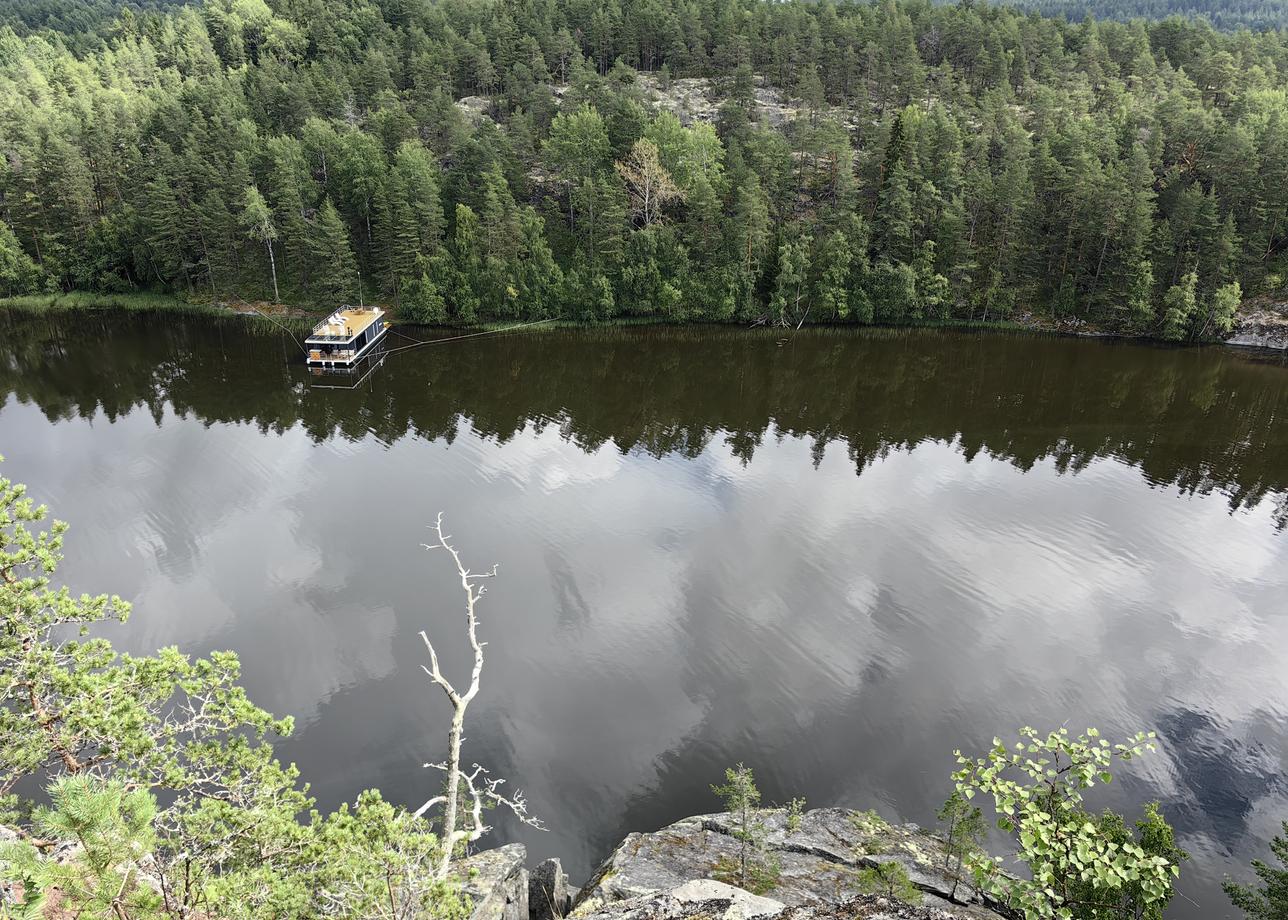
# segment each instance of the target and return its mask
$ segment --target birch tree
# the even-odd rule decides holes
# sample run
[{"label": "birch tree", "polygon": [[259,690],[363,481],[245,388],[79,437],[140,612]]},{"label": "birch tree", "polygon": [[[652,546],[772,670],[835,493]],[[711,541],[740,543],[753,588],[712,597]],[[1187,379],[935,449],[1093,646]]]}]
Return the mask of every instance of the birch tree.
[{"label": "birch tree", "polygon": [[630,193],[633,213],[646,228],[661,221],[663,207],[683,198],[683,193],[677,186],[661,162],[657,146],[649,139],[641,139],[635,142],[627,159],[616,163],[616,169],[626,184]]},{"label": "birch tree", "polygon": [[275,302],[280,301],[273,248],[273,242],[279,237],[272,220],[272,212],[263,196],[255,186],[249,186],[246,191],[242,219],[248,237],[261,243],[266,247],[272,280]]}]

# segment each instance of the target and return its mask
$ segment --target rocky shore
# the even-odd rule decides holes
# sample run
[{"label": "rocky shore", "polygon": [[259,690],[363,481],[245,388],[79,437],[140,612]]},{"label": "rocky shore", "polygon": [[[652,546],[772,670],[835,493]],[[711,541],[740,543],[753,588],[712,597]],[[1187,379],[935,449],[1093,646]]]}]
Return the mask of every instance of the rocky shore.
[{"label": "rocky shore", "polygon": [[1288,349],[1288,302],[1260,303],[1255,309],[1247,309],[1240,312],[1233,334],[1224,341],[1228,345],[1260,348],[1281,349]]},{"label": "rocky shore", "polygon": [[[776,866],[775,878],[757,895],[714,879],[719,866],[736,857],[739,846],[731,814],[711,814],[687,818],[652,833],[633,833],[621,842],[580,889],[571,888],[557,859],[528,870],[524,846],[514,844],[477,854],[462,864],[473,908],[470,920],[697,920],[879,920],[987,920],[1004,916],[968,885],[953,881],[943,839],[914,825],[891,825],[871,813],[826,807],[806,812],[790,821],[786,809],[764,810],[756,815],[766,831],[762,859]],[[919,893],[919,905],[863,892],[860,882],[861,871],[891,862],[899,863]]]}]

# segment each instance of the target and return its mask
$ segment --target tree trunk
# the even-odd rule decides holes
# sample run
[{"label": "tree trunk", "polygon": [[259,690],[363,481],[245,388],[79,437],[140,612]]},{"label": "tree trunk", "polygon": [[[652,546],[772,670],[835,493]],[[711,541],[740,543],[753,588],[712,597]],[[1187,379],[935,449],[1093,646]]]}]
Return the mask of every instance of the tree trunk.
[{"label": "tree trunk", "polygon": [[270,262],[270,268],[274,292],[274,303],[280,302],[280,298],[275,266],[275,260],[271,241],[267,241],[266,246]]},{"label": "tree trunk", "polygon": [[440,835],[443,845],[443,851],[440,857],[438,872],[439,878],[447,878],[453,853],[459,801],[461,742],[465,707],[459,703],[454,706],[453,718],[449,732],[449,753],[443,817],[443,824]]}]

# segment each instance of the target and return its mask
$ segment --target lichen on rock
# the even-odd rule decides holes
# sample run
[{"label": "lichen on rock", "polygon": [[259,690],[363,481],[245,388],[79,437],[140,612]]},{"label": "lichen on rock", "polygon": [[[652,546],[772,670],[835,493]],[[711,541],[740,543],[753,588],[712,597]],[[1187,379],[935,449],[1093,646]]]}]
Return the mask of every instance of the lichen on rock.
[{"label": "lichen on rock", "polygon": [[[914,825],[891,825],[872,813],[833,808],[805,811],[796,827],[788,827],[787,809],[764,809],[756,813],[765,830],[764,858],[775,862],[778,872],[775,886],[763,895],[789,908],[821,908],[853,903],[861,891],[860,872],[886,862],[898,862],[922,895],[922,908],[951,911],[948,916],[967,918],[995,918],[1000,915],[989,909],[969,885],[953,882],[943,841]],[[708,814],[684,819],[651,834],[631,834],[618,846],[582,889],[571,916],[599,920],[604,909],[619,902],[637,901],[672,891],[695,879],[709,879],[718,863],[736,859],[739,848],[732,814]],[[806,920],[807,914],[796,913],[793,920]]]}]

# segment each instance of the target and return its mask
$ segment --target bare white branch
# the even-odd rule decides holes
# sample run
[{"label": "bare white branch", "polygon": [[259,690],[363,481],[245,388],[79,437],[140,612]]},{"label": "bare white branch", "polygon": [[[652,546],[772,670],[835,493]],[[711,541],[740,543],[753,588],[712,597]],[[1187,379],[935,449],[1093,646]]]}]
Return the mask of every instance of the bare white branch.
[{"label": "bare white branch", "polygon": [[[444,763],[424,764],[447,774],[443,793],[428,800],[413,813],[418,817],[441,805],[441,837],[444,848],[434,875],[445,879],[450,871],[452,858],[458,847],[479,840],[490,828],[483,822],[483,810],[488,803],[505,806],[524,824],[545,830],[540,821],[528,815],[526,801],[521,792],[507,798],[498,791],[504,780],[491,778],[486,770],[476,763],[468,773],[461,769],[461,754],[464,720],[467,708],[479,691],[486,644],[479,639],[476,606],[486,592],[486,587],[476,584],[477,580],[497,577],[498,566],[494,564],[489,571],[475,573],[466,567],[443,527],[443,516],[440,511],[433,526],[438,542],[421,545],[427,550],[444,549],[454,563],[465,600],[466,628],[473,659],[469,685],[462,693],[442,672],[436,650],[425,630],[420,633],[430,659],[430,665],[422,668],[436,686],[443,690],[453,708],[448,740],[448,758]],[[462,793],[466,796],[467,802],[461,803]]]}]

